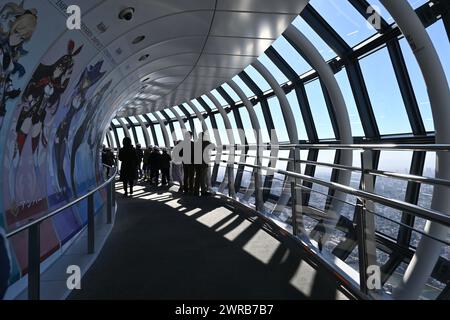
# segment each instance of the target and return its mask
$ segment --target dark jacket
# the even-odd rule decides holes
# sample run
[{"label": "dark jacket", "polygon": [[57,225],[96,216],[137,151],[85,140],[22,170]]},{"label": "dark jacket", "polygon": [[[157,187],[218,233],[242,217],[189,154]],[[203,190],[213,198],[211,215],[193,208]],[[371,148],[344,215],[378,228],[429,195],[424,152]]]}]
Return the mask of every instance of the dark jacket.
[{"label": "dark jacket", "polygon": [[137,179],[137,174],[138,158],[134,147],[130,146],[131,147],[124,147],[119,150],[119,159],[122,163],[120,173],[120,177],[121,181],[128,181]]},{"label": "dark jacket", "polygon": [[157,151],[153,151],[150,155],[149,158],[149,162],[151,170],[160,170],[161,166],[161,153]]},{"label": "dark jacket", "polygon": [[114,155],[112,151],[110,150],[106,150],[102,152],[102,163],[109,166],[113,166],[114,164]]},{"label": "dark jacket", "polygon": [[168,169],[170,168],[171,156],[166,152],[161,155],[161,169]]},{"label": "dark jacket", "polygon": [[137,156],[138,158],[138,162],[142,162],[144,155],[144,154],[143,150],[139,147],[137,148],[136,149]]}]

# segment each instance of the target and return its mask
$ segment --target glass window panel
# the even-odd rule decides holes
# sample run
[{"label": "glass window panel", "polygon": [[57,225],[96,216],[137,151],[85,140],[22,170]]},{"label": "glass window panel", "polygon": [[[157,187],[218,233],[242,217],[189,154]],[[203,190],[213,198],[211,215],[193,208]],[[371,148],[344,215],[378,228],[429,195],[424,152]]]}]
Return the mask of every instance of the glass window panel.
[{"label": "glass window panel", "polygon": [[184,114],[178,106],[174,106],[173,108],[176,113],[177,111],[177,114],[183,118],[184,116]]},{"label": "glass window panel", "polygon": [[122,127],[118,127],[120,128],[116,128],[117,133],[120,145],[121,147],[123,144],[123,140],[125,137],[124,131]]},{"label": "glass window panel", "polygon": [[236,76],[231,79],[242,89],[244,93],[247,97],[251,97],[255,96],[255,93],[251,90],[250,89],[243,81],[239,76]]},{"label": "glass window panel", "polygon": [[196,116],[194,112],[190,106],[186,103],[183,103],[184,108],[185,108],[190,115],[195,116]]},{"label": "glass window panel", "polygon": [[120,125],[120,123],[116,120],[118,119],[112,119],[112,123],[115,125]]},{"label": "glass window panel", "polygon": [[307,141],[308,139],[303,119],[300,109],[298,101],[295,90],[292,90],[291,92],[287,94],[287,98],[290,106],[294,115],[298,133],[299,139],[299,140],[303,140]]},{"label": "glass window panel", "polygon": [[156,122],[157,120],[155,116],[151,113],[148,113],[147,115],[150,119],[151,121]]},{"label": "glass window panel", "polygon": [[241,100],[237,94],[229,85],[225,83],[225,84],[222,85],[222,87],[233,100],[235,102],[241,101]]},{"label": "glass window panel", "polygon": [[235,113],[231,112],[229,114],[228,112],[228,117],[233,130],[233,135],[235,142],[235,144],[241,144],[245,142],[243,141],[241,141],[238,128],[235,119],[234,114]]},{"label": "glass window panel", "polygon": [[363,41],[375,33],[375,29],[368,23],[348,1],[336,0],[330,0],[326,1],[320,0],[311,0],[310,3],[322,16],[351,47]]},{"label": "glass window panel", "polygon": [[400,42],[401,47],[411,81],[420,111],[425,127],[427,131],[434,131],[433,116],[432,118],[431,107],[426,86],[421,70],[407,41],[403,38]]},{"label": "glass window panel", "polygon": [[140,143],[143,148],[146,144],[145,145],[145,140],[142,129],[140,125],[139,125],[135,127],[136,135],[139,143],[139,145]]},{"label": "glass window panel", "polygon": [[337,81],[343,94],[349,115],[352,132],[352,136],[364,136],[364,132],[359,115],[356,104],[346,71],[343,69],[335,75]]},{"label": "glass window panel", "polygon": [[258,59],[269,71],[275,78],[279,84],[283,84],[289,81],[288,80],[287,78],[265,53],[263,53]]},{"label": "glass window panel", "polygon": [[197,135],[201,132],[203,132],[202,126],[200,120],[198,118],[194,118],[193,120],[195,129]]},{"label": "glass window panel", "polygon": [[208,105],[211,109],[211,110],[215,110],[217,109],[215,104],[210,100],[208,96],[204,95],[203,94],[202,98]]},{"label": "glass window panel", "polygon": [[388,134],[411,133],[411,128],[407,114],[389,55],[387,49],[384,48],[360,60],[361,66],[377,123],[381,134]]},{"label": "glass window panel", "polygon": [[261,128],[261,134],[262,140],[265,144],[266,143],[270,142],[270,139],[264,116],[262,110],[261,105],[259,102],[258,104],[254,106],[254,109],[258,119],[259,124]]},{"label": "glass window panel", "polygon": [[207,117],[205,120],[205,122],[209,130],[209,138],[212,143],[217,144],[214,133],[213,128],[210,117]]},{"label": "glass window panel", "polygon": [[301,31],[316,48],[320,53],[325,60],[329,60],[337,56],[337,55],[326,43],[309,25],[300,15],[292,23],[297,29]]},{"label": "glass window panel", "polygon": [[130,116],[129,119],[133,124],[138,124],[138,122],[134,116]]},{"label": "glass window panel", "polygon": [[191,100],[191,101],[198,110],[198,111],[204,113],[202,112],[206,112],[201,104],[195,99]]},{"label": "glass window panel", "polygon": [[280,104],[278,98],[274,97],[273,97],[269,99],[268,100],[269,108],[271,113],[277,135],[280,142],[290,142],[286,127],[283,115]]},{"label": "glass window panel", "polygon": [[175,117],[175,116],[171,110],[167,108],[165,109],[164,110],[171,119],[174,119]]},{"label": "glass window panel", "polygon": [[155,124],[157,125],[154,125],[155,130],[157,139],[158,141],[158,146],[161,147],[165,146],[165,142],[163,136],[160,125],[159,124]]},{"label": "glass window panel", "polygon": [[334,138],[334,133],[330,118],[319,80],[315,80],[306,84],[305,88],[311,109],[312,114],[315,124],[319,139],[327,139]]},{"label": "glass window panel", "polygon": [[183,136],[181,126],[179,122],[177,121],[175,121],[174,124],[175,133],[177,137],[177,140],[182,140],[183,138]]},{"label": "glass window panel", "polygon": [[212,94],[218,101],[222,106],[226,106],[229,104],[226,101],[219,92],[215,89],[211,91]]},{"label": "glass window panel", "polygon": [[218,132],[220,136],[222,144],[226,144],[225,145],[229,144],[228,136],[227,133],[226,129],[222,116],[219,114],[216,116],[215,117],[218,129]]},{"label": "glass window panel", "polygon": [[283,58],[294,70],[298,75],[300,75],[312,69],[311,67],[290,43],[281,35],[272,45],[273,47]]},{"label": "glass window panel", "polygon": [[252,144],[256,143],[255,135],[254,134],[253,129],[248,112],[245,107],[242,107],[238,109],[241,117],[244,130],[247,141]]},{"label": "glass window panel", "polygon": [[391,15],[381,3],[379,0],[368,0],[369,4],[371,5],[373,9],[377,11],[380,15],[387,23],[392,24],[394,21]]},{"label": "glass window panel", "polygon": [[271,90],[270,86],[260,73],[251,65],[248,66],[248,67],[244,69],[244,70],[248,75],[256,84],[263,92],[268,91],[270,88]]}]

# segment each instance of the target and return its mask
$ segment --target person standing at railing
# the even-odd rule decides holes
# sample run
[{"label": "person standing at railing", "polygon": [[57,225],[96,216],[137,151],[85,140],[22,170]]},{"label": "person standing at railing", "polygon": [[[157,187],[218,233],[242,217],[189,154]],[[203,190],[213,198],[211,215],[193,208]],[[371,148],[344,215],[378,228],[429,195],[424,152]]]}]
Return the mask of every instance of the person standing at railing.
[{"label": "person standing at railing", "polygon": [[149,147],[144,150],[143,159],[143,165],[144,177],[144,181],[150,181],[150,156],[152,151],[152,147]]},{"label": "person standing at railing", "polygon": [[194,163],[194,143],[192,139],[192,134],[189,130],[184,133],[184,139],[182,143],[183,144],[181,150],[180,155],[182,159],[184,175],[184,182],[183,180],[184,192],[186,194],[192,194],[194,191],[194,178],[195,174]]},{"label": "person standing at railing", "polygon": [[[183,179],[184,181],[184,176],[183,167],[182,163],[175,161],[173,161],[172,164],[172,181],[174,182],[178,182],[180,187],[179,189],[179,193],[180,192],[184,190]],[[179,146],[182,141],[176,141],[175,143],[175,147]]]},{"label": "person standing at railing", "polygon": [[110,148],[109,148],[104,145],[103,147],[102,154],[102,163],[106,166],[106,176],[109,177],[110,171],[110,166],[111,168],[114,164],[114,155]]},{"label": "person standing at railing", "polygon": [[170,185],[170,168],[171,162],[172,160],[170,155],[168,154],[167,149],[164,148],[162,152],[161,159],[161,168],[162,180],[162,184],[163,186]]},{"label": "person standing at railing", "polygon": [[138,159],[137,154],[135,149],[132,145],[131,140],[128,136],[123,139],[123,147],[119,151],[119,160],[122,162],[120,172],[120,179],[123,183],[126,198],[128,195],[128,184],[130,187],[130,195],[133,195],[133,187],[134,181],[137,177],[137,173]]},{"label": "person standing at railing", "polygon": [[158,186],[159,180],[159,174],[161,167],[161,154],[158,147],[155,146],[152,151],[150,155],[149,162],[150,160],[150,174],[151,184],[155,186]]},{"label": "person standing at railing", "polygon": [[138,175],[139,179],[141,179],[143,175],[142,170],[143,152],[143,151],[140,144],[138,143],[136,146],[136,151],[138,159]]}]

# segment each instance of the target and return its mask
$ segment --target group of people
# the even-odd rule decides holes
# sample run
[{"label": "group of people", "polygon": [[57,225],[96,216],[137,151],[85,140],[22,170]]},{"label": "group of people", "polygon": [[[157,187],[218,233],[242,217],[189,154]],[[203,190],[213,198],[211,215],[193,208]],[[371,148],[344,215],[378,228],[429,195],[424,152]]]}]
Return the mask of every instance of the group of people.
[{"label": "group of people", "polygon": [[[133,187],[139,179],[144,182],[148,182],[153,186],[157,187],[161,181],[161,186],[170,186],[172,182],[178,182],[180,187],[179,191],[191,195],[200,195],[205,196],[210,194],[209,189],[209,174],[210,152],[213,146],[205,134],[199,132],[198,139],[194,141],[191,132],[187,131],[184,135],[184,139],[176,142],[172,152],[175,159],[173,160],[168,150],[164,148],[162,150],[158,147],[150,147],[143,150],[139,143],[134,148],[129,137],[123,138],[123,146],[119,151],[117,159],[121,161],[120,174],[120,180],[123,184],[125,196],[133,195]],[[111,167],[115,162],[113,153],[107,147],[102,154],[103,163]]]}]

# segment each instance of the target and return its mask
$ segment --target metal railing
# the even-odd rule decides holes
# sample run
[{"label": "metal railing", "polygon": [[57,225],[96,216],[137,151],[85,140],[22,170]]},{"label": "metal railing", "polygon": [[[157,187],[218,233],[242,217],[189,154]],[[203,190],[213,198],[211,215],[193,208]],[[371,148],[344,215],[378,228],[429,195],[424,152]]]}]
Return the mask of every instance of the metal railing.
[{"label": "metal railing", "polygon": [[118,166],[111,167],[104,165],[103,166],[114,170],[111,176],[103,183],[84,195],[68,203],[63,206],[35,219],[31,219],[24,225],[6,234],[6,238],[10,238],[28,229],[28,300],[40,300],[40,265],[41,261],[40,252],[40,224],[46,220],[55,216],[70,208],[84,200],[87,199],[87,224],[82,230],[87,227],[87,253],[92,255],[95,251],[95,247],[94,194],[99,191],[105,188],[107,189],[107,200],[106,204],[107,224],[112,224],[113,205],[115,202],[115,192],[114,185]]},{"label": "metal railing", "polygon": [[[300,232],[297,225],[298,217],[304,212],[299,212],[298,208],[299,200],[295,190],[304,189],[303,182],[320,185],[345,194],[355,196],[361,203],[353,205],[356,207],[354,221],[357,237],[359,259],[360,289],[364,294],[368,294],[366,269],[370,265],[369,260],[374,258],[369,256],[367,245],[370,241],[374,242],[375,230],[372,226],[372,233],[368,231],[367,224],[368,218],[377,216],[389,220],[389,218],[375,212],[373,208],[375,203],[445,226],[450,228],[450,214],[422,207],[418,205],[377,194],[374,189],[374,177],[378,176],[437,186],[450,187],[450,180],[410,174],[406,174],[374,169],[372,162],[374,151],[391,151],[450,152],[450,145],[438,144],[352,144],[348,145],[340,144],[282,144],[278,145],[260,144],[259,148],[270,153],[271,149],[293,151],[294,158],[285,158],[262,155],[261,149],[255,155],[249,154],[248,150],[254,150],[259,147],[254,143],[253,145],[240,145],[236,148],[231,147],[217,152],[217,156],[232,156],[239,158],[245,150],[245,157],[264,159],[270,159],[273,166],[265,166],[243,162],[222,160],[222,158],[211,161],[217,164],[237,165],[243,167],[252,168],[255,176],[260,176],[262,170],[272,174],[277,173],[291,179],[291,200],[292,214],[291,219],[293,236],[295,236]],[[324,180],[307,174],[276,168],[273,160],[289,162],[291,168],[296,168],[296,164],[301,163],[313,166],[322,166],[340,170],[346,170],[352,172],[357,172],[361,174],[361,181],[360,188],[355,188],[336,182]],[[361,167],[320,162],[316,161],[297,159],[299,150],[342,150],[361,151]],[[418,230],[413,227],[400,222],[392,221],[404,227],[443,244],[448,245],[447,239],[439,239]],[[260,212],[262,199],[257,199],[259,193],[255,192],[255,209]],[[331,195],[325,196],[330,199],[335,198]],[[371,236],[373,240],[368,240]]]}]

